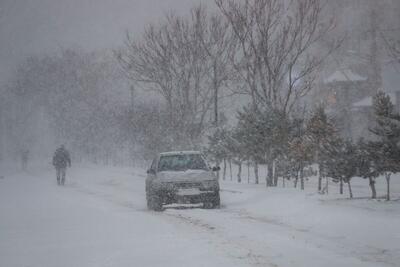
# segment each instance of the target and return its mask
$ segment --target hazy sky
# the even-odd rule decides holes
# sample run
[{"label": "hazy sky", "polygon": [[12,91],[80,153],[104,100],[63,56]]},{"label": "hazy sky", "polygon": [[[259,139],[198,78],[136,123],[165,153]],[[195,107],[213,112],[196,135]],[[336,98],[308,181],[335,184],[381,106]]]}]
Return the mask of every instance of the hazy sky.
[{"label": "hazy sky", "polygon": [[214,0],[0,0],[0,84],[4,81],[21,60],[30,55],[52,52],[61,47],[67,48],[73,46],[77,46],[87,49],[98,49],[112,47],[121,44],[127,29],[134,34],[140,32],[146,24],[159,18],[165,12],[171,9],[181,12],[188,11],[193,4],[202,2],[212,7]]}]

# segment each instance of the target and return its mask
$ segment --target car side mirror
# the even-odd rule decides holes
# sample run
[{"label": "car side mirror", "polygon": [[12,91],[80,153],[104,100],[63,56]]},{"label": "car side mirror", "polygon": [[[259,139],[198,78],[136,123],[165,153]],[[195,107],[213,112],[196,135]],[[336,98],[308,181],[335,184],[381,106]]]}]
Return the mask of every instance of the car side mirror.
[{"label": "car side mirror", "polygon": [[152,169],[148,169],[147,172],[147,174],[155,174],[155,171]]},{"label": "car side mirror", "polygon": [[217,172],[215,171],[220,171],[220,167],[218,166],[216,166],[212,168],[212,171]]}]

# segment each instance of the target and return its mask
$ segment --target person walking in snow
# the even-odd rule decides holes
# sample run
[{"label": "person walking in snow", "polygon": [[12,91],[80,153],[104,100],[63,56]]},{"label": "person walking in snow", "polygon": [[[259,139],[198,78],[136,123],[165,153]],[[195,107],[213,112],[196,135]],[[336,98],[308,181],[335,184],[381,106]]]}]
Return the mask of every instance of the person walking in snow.
[{"label": "person walking in snow", "polygon": [[29,157],[29,150],[26,149],[21,152],[21,160],[22,170],[24,170],[24,172],[27,168],[28,161]]},{"label": "person walking in snow", "polygon": [[69,152],[66,150],[64,145],[60,145],[62,146],[56,150],[53,157],[53,165],[56,169],[57,183],[59,185],[64,185],[66,176],[66,170],[67,166],[71,167],[71,160]]}]

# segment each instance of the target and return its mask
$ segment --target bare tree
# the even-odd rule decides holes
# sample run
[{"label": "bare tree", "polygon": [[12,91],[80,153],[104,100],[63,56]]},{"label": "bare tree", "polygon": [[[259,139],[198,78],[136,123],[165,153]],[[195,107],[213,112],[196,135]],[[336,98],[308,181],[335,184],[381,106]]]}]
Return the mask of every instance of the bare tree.
[{"label": "bare tree", "polygon": [[161,24],[148,26],[140,40],[133,40],[127,35],[124,48],[116,53],[117,58],[123,70],[131,80],[140,83],[142,87],[156,92],[163,97],[167,105],[170,116],[170,120],[174,128],[179,129],[176,134],[176,140],[180,141],[188,138],[191,142],[200,136],[204,128],[213,103],[217,106],[218,91],[227,79],[225,50],[228,46],[225,35],[226,26],[216,16],[209,18],[204,8],[199,7],[192,10],[191,16],[185,17],[169,14]]},{"label": "bare tree", "polygon": [[[380,34],[383,40],[389,57],[395,62],[399,64],[400,64],[400,38],[390,37],[390,35],[382,32]],[[398,33],[400,30],[399,28],[397,31]]]},{"label": "bare tree", "polygon": [[192,16],[196,17],[198,24],[196,28],[196,36],[204,51],[207,57],[208,69],[208,82],[214,93],[214,125],[218,127],[219,121],[219,101],[221,90],[232,78],[232,70],[230,62],[230,59],[235,51],[235,45],[233,37],[229,31],[229,21],[223,20],[219,14],[215,14],[207,15],[206,10],[200,6],[192,10]]},{"label": "bare tree", "polygon": [[232,59],[233,65],[237,73],[246,84],[241,90],[249,95],[255,105],[270,105],[286,113],[290,112],[299,98],[311,91],[316,72],[322,63],[325,57],[337,45],[335,41],[325,54],[312,53],[312,49],[320,39],[334,28],[333,20],[327,20],[321,17],[322,8],[319,0],[282,1],[278,0],[248,0],[244,1],[228,0],[215,0],[218,8],[230,23],[231,29],[238,43],[238,49],[236,54]]}]

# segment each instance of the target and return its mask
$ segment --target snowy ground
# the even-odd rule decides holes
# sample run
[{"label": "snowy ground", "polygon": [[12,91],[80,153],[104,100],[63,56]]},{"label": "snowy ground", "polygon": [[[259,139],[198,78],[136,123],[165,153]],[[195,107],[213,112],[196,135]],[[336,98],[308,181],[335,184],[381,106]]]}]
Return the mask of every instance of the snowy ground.
[{"label": "snowy ground", "polygon": [[[38,166],[25,172],[17,171],[4,167],[0,169],[0,266],[8,267],[111,266],[306,266],[400,266],[400,201],[368,200],[369,193],[368,184],[365,180],[354,180],[354,193],[357,199],[350,200],[338,195],[336,185],[331,187],[329,196],[316,194],[313,181],[308,181],[304,192],[291,188],[267,188],[263,185],[239,184],[230,181],[222,182],[222,208],[217,210],[208,210],[197,208],[168,208],[162,212],[151,212],[146,210],[144,189],[145,171],[140,169],[87,166],[74,166],[68,174],[66,186],[62,187],[56,185],[53,169]],[[400,199],[400,177],[393,177],[393,199]],[[379,183],[378,194],[384,194],[383,178]]]}]

